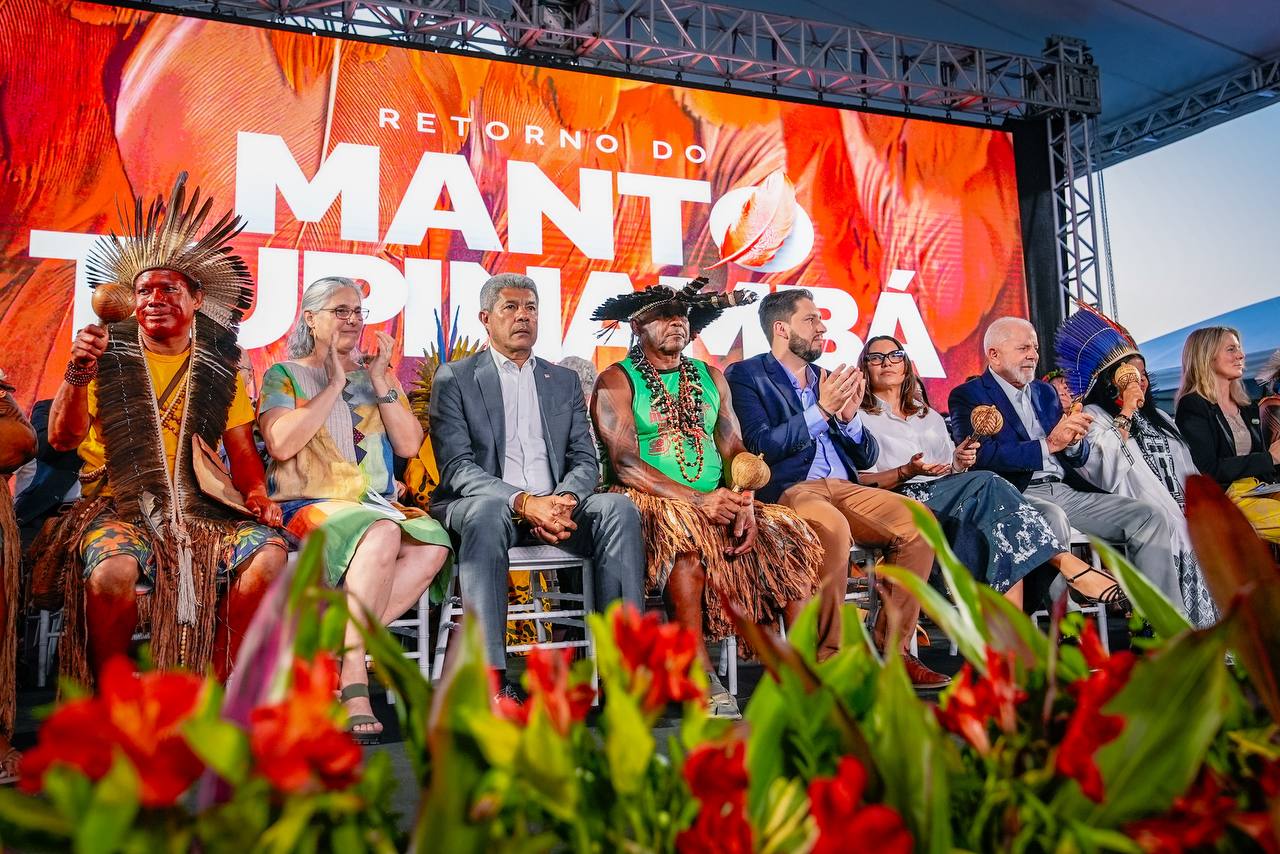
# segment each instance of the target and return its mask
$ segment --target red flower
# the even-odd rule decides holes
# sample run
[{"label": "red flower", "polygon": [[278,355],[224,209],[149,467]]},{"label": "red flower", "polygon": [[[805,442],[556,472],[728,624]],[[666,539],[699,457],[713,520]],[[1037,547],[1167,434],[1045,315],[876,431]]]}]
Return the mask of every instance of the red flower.
[{"label": "red flower", "polygon": [[690,629],[671,623],[664,623],[659,615],[653,612],[641,616],[633,606],[623,605],[613,615],[614,637],[626,666],[631,673],[631,689],[645,692],[642,706],[647,713],[662,709],[668,702],[685,702],[701,699],[702,693],[689,674],[697,659],[697,638]]},{"label": "red flower", "polygon": [[336,722],[337,707],[334,698],[338,683],[337,665],[330,655],[320,654],[309,664],[301,659],[295,659],[293,666],[293,683],[291,693],[280,703],[253,709],[250,718],[250,747],[258,772],[278,790],[285,793],[344,789],[354,784],[362,756],[360,748]]},{"label": "red flower", "polygon": [[743,806],[725,803],[715,807],[704,806],[691,827],[677,835],[676,846],[678,854],[753,854],[752,831]]},{"label": "red flower", "polygon": [[835,854],[868,850],[869,845],[882,854],[910,854],[914,847],[913,838],[897,811],[885,805],[860,805],[866,784],[866,770],[854,757],[843,757],[833,778],[813,778],[808,789],[812,814],[818,826],[819,836],[811,854]]},{"label": "red flower", "polygon": [[1004,732],[1011,733],[1016,729],[1016,706],[1027,698],[1027,694],[1019,689],[1012,677],[1012,656],[1000,654],[988,647],[987,652],[987,675],[979,677],[967,662],[946,698],[945,707],[935,707],[935,713],[943,728],[961,735],[984,756],[992,746],[988,734],[988,723],[993,717]]},{"label": "red flower", "polygon": [[[534,646],[527,658],[526,682],[529,692],[528,701],[523,704],[509,697],[499,695],[494,703],[495,715],[526,726],[534,706],[543,708],[557,733],[565,737],[573,724],[584,720],[596,694],[589,684],[581,682],[570,685],[570,665],[572,654],[570,649],[550,649]],[[491,679],[496,680],[496,670],[491,672]]]},{"label": "red flower", "polygon": [[745,764],[745,742],[735,741],[727,745],[701,745],[688,755],[683,770],[683,775],[693,795],[706,806],[727,803],[745,803],[748,780]]},{"label": "red flower", "polygon": [[120,750],[137,771],[140,779],[140,803],[147,807],[171,807],[205,769],[203,763],[190,749],[180,729],[199,703],[203,679],[181,672],[154,672],[139,676],[127,658],[119,657],[107,663],[102,674],[99,696],[71,701],[58,708],[42,726],[36,748],[26,754],[21,765],[23,790],[32,793],[41,791],[45,772],[56,763],[71,766],[95,783],[109,771],[115,751]]},{"label": "red flower", "polygon": [[1086,623],[1081,639],[1081,650],[1092,671],[1087,678],[1072,683],[1068,689],[1077,700],[1077,706],[1070,719],[1056,758],[1056,770],[1063,775],[1076,779],[1086,797],[1100,803],[1105,795],[1101,775],[1094,761],[1094,755],[1099,748],[1118,737],[1125,727],[1125,721],[1122,716],[1102,714],[1101,708],[1122,690],[1136,661],[1135,655],[1127,651],[1108,656],[1102,648],[1092,623]]},{"label": "red flower", "polygon": [[1184,851],[1213,846],[1224,834],[1229,820],[1237,810],[1237,804],[1233,798],[1223,793],[1218,778],[1206,769],[1187,792],[1175,799],[1169,812],[1164,815],[1128,824],[1126,831],[1145,851],[1163,854],[1179,854]]},{"label": "red flower", "polygon": [[701,803],[701,808],[692,826],[678,835],[676,842],[679,854],[749,854],[753,849],[751,828],[745,813],[748,779],[744,763],[745,743],[739,740],[726,745],[703,745],[695,749],[686,759],[682,773],[692,793]]}]

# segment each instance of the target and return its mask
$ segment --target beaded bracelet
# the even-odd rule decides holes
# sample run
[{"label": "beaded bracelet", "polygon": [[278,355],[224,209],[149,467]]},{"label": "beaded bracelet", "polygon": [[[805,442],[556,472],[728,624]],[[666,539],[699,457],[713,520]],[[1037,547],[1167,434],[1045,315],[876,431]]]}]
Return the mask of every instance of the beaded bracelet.
[{"label": "beaded bracelet", "polygon": [[72,386],[79,387],[87,386],[96,376],[97,372],[97,365],[96,361],[90,368],[82,368],[76,365],[73,361],[69,361],[64,374],[64,381]]}]

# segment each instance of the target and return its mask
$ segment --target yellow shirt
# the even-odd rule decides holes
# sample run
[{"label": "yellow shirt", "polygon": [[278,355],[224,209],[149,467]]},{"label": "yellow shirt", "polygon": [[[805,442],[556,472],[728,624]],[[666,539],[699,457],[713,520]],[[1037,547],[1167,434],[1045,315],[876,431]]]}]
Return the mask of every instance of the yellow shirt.
[{"label": "yellow shirt", "polygon": [[[87,400],[90,423],[89,431],[79,447],[84,471],[94,471],[103,466],[105,461],[105,451],[102,443],[98,413],[97,384],[95,379],[87,386]],[[158,395],[164,391],[185,362],[187,352],[170,356],[144,351],[154,391]],[[237,372],[235,393],[228,415],[227,425],[223,432],[254,421],[255,414],[242,377]],[[171,418],[162,431],[168,471],[172,475],[175,463],[178,439],[177,428],[182,422],[186,397],[179,388],[172,396],[181,397],[174,409]]]}]

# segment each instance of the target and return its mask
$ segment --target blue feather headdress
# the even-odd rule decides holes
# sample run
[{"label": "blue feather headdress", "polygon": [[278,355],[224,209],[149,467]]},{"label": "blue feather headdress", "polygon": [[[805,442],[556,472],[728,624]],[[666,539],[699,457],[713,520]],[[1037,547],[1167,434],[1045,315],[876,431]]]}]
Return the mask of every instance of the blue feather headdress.
[{"label": "blue feather headdress", "polygon": [[1059,329],[1055,338],[1055,351],[1057,364],[1064,372],[1071,395],[1082,398],[1088,394],[1102,371],[1121,360],[1140,353],[1128,331],[1091,306],[1081,303],[1078,311],[1066,320]]}]

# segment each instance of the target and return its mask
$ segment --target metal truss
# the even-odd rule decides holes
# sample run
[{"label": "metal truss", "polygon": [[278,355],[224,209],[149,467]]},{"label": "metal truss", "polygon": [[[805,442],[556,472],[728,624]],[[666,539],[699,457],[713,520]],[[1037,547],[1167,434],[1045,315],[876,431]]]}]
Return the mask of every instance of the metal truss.
[{"label": "metal truss", "polygon": [[1097,166],[1103,168],[1189,136],[1238,116],[1272,104],[1280,93],[1280,55],[1196,86],[1154,107],[1118,120],[1106,123],[1100,127]]},{"label": "metal truss", "polygon": [[[1072,312],[1071,299],[1087,303],[1113,315],[1116,309],[1114,294],[1110,294],[1110,305],[1104,305],[1099,265],[1097,220],[1095,216],[1093,139],[1095,119],[1081,111],[1066,109],[1048,114],[1048,145],[1055,214],[1055,237],[1058,285],[1062,300],[1063,317]],[[1049,41],[1045,52],[1068,64],[1091,64],[1092,60],[1083,42],[1065,37],[1055,37]]]},{"label": "metal truss", "polygon": [[308,0],[145,0],[121,5],[287,27],[454,52],[509,55],[515,58],[777,96],[819,100],[835,105],[994,121],[1064,109],[1092,115],[1101,111],[1097,73],[1091,64],[1073,63],[1049,55],[1037,57],[909,37],[689,0]]}]

